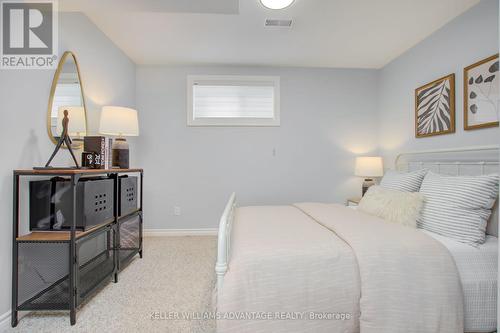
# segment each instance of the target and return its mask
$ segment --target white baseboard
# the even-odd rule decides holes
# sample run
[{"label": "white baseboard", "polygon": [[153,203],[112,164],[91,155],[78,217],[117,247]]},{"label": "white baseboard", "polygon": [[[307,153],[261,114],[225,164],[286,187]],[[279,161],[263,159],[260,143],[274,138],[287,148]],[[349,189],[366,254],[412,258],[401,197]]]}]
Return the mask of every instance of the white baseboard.
[{"label": "white baseboard", "polygon": [[2,332],[7,331],[10,327],[11,325],[10,320],[11,316],[11,312],[9,311],[1,315],[0,316],[0,332]]},{"label": "white baseboard", "polygon": [[202,229],[144,229],[143,233],[145,237],[163,237],[184,236],[215,236],[219,233],[217,228],[204,228]]}]

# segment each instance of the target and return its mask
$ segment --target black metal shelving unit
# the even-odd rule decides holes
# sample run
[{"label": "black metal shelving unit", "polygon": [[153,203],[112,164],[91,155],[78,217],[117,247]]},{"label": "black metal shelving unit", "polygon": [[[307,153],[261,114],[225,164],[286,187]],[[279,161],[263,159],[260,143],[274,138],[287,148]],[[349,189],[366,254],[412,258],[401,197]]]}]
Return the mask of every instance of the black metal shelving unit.
[{"label": "black metal shelving unit", "polygon": [[[87,298],[113,278],[117,283],[120,270],[137,254],[142,258],[143,212],[143,169],[51,169],[49,170],[13,170],[13,225],[12,278],[12,306],[11,323],[14,328],[18,323],[18,311],[49,310],[69,310],[71,326],[76,323],[76,310]],[[69,177],[71,181],[72,205],[72,222],[69,231],[49,231],[33,232],[20,236],[20,178],[34,176],[59,177]],[[83,177],[96,176],[106,176],[114,181],[113,217],[83,232],[76,229],[77,184]],[[120,214],[119,200],[120,192],[120,174],[133,174],[140,173],[139,194],[139,206]]]}]

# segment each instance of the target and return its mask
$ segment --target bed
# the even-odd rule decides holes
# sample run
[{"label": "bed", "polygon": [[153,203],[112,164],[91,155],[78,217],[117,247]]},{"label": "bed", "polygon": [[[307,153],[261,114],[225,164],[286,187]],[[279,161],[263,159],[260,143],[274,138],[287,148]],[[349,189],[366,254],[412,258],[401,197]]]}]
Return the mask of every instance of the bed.
[{"label": "bed", "polygon": [[[286,206],[268,206],[236,207],[236,197],[233,193],[225,208],[219,225],[217,262],[216,266],[217,332],[475,332],[491,332],[496,330],[497,267],[498,257],[498,217],[493,217],[489,225],[487,242],[475,248],[429,232],[386,223],[380,219],[337,204],[303,203]],[[484,174],[498,171],[498,146],[487,146],[400,154],[396,159],[395,169],[408,170],[425,167],[442,174]]]}]

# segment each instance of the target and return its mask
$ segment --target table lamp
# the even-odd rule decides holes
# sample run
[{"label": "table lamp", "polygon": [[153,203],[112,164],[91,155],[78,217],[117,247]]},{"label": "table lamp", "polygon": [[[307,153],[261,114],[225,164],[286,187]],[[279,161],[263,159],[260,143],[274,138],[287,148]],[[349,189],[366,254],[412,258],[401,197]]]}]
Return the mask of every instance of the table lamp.
[{"label": "table lamp", "polygon": [[68,110],[68,117],[70,120],[68,124],[68,135],[73,138],[74,143],[73,146],[77,147],[83,144],[83,139],[82,137],[86,135],[86,119],[85,110],[83,106],[62,106],[58,108],[58,117],[56,130],[59,136],[63,132],[62,121],[64,117],[64,110]]},{"label": "table lamp", "polygon": [[115,106],[104,106],[101,111],[100,126],[99,133],[106,135],[116,136],[112,146],[112,166],[124,169],[129,168],[129,146],[125,138],[127,136],[138,136],[139,134],[138,118],[136,110],[130,108]]},{"label": "table lamp", "polygon": [[381,157],[357,157],[355,165],[355,176],[365,177],[362,187],[362,195],[364,196],[369,187],[375,184],[373,177],[383,177],[383,163]]}]

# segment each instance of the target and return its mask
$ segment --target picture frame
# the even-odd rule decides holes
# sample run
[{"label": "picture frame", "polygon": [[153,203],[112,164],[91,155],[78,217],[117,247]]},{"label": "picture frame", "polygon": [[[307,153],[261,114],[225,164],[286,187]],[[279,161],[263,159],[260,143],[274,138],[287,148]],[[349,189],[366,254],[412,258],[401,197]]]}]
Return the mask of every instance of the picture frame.
[{"label": "picture frame", "polygon": [[453,73],[428,83],[415,89],[415,137],[418,138],[455,133],[455,74]]},{"label": "picture frame", "polygon": [[499,127],[499,108],[500,100],[499,85],[500,81],[499,72],[499,53],[486,58],[464,68],[463,78],[464,98],[463,106],[464,126],[464,130],[470,130],[493,127]]}]

